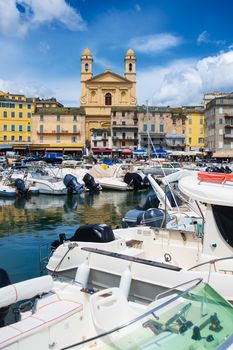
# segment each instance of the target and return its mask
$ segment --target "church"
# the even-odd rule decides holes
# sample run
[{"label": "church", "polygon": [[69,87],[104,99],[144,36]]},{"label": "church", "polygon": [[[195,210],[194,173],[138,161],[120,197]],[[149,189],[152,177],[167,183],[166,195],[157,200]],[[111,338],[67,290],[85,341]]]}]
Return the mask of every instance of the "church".
[{"label": "church", "polygon": [[91,133],[92,129],[111,129],[111,113],[114,108],[125,109],[125,108],[136,109],[137,102],[136,93],[136,58],[133,50],[129,49],[126,54],[124,60],[124,77],[117,74],[109,69],[102,73],[95,76],[93,76],[93,57],[90,50],[87,47],[83,52],[81,58],[81,87],[80,106],[85,110],[86,140],[90,141]]}]

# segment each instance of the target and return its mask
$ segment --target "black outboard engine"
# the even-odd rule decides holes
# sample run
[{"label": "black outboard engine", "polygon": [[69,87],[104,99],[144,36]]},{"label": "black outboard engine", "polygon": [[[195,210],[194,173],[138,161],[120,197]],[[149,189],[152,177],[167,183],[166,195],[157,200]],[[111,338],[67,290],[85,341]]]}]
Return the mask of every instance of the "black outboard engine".
[{"label": "black outboard engine", "polygon": [[28,193],[28,189],[26,188],[24,180],[23,180],[19,178],[18,177],[15,181],[15,184],[18,194],[22,195],[26,195]]},{"label": "black outboard engine", "polygon": [[72,174],[68,174],[64,176],[63,182],[67,188],[68,194],[79,194],[83,192],[84,191],[84,187],[83,184],[80,184],[75,176],[71,175]]},{"label": "black outboard engine", "polygon": [[[11,284],[9,277],[6,271],[5,270],[0,268],[0,288],[7,286]],[[5,325],[5,318],[9,310],[10,306],[6,306],[8,307],[4,307],[0,308],[0,327],[4,327]]]},{"label": "black outboard engine", "polygon": [[157,196],[156,194],[151,194],[147,196],[146,201],[142,207],[140,209],[145,211],[146,210],[152,208],[158,208],[160,203],[160,201]]},{"label": "black outboard engine", "polygon": [[144,177],[137,173],[129,173],[129,172],[125,174],[124,178],[124,182],[131,186],[136,190],[146,188],[145,185],[144,181]]},{"label": "black outboard engine", "polygon": [[167,192],[166,190],[166,195],[172,207],[175,208],[176,206],[180,206],[182,205],[182,201],[181,200],[175,193],[170,191],[169,189]]},{"label": "black outboard engine", "polygon": [[78,228],[75,233],[70,239],[70,241],[76,241],[102,243],[106,243],[115,240],[114,234],[111,227],[105,224],[91,224],[89,225],[83,225]]},{"label": "black outboard engine", "polygon": [[88,173],[86,173],[83,178],[83,180],[85,184],[85,185],[89,190],[89,191],[93,192],[96,191],[100,191],[100,186],[99,184],[95,182],[94,177]]},{"label": "black outboard engine", "polygon": [[162,210],[155,208],[150,208],[152,209],[144,210],[139,210],[135,209],[128,211],[122,221],[122,227],[125,228],[130,227],[134,227],[140,225],[154,227],[162,227],[165,222],[165,212]]}]

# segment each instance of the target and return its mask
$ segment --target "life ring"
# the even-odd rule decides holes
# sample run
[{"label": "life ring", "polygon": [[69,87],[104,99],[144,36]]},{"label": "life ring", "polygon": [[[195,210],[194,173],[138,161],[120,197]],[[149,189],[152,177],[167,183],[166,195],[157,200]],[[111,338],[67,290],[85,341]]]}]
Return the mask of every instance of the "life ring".
[{"label": "life ring", "polygon": [[172,259],[170,254],[169,253],[165,253],[164,256],[165,262],[171,262]]}]

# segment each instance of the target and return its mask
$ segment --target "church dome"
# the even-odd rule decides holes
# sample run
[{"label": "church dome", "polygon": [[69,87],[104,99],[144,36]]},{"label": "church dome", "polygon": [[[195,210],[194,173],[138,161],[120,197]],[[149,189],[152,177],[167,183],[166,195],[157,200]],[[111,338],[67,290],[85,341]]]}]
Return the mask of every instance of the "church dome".
[{"label": "church dome", "polygon": [[126,56],[134,56],[134,51],[131,49],[129,49],[126,54]]},{"label": "church dome", "polygon": [[89,56],[91,55],[91,51],[87,48],[85,48],[82,55]]}]

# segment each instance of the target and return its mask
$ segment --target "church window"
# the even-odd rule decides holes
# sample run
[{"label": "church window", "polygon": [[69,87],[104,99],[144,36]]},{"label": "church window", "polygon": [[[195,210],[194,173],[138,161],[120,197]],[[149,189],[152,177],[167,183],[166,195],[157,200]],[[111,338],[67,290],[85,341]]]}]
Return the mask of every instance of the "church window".
[{"label": "church window", "polygon": [[85,65],[85,71],[88,72],[89,67],[87,62]]},{"label": "church window", "polygon": [[129,63],[129,72],[132,72],[132,63]]},{"label": "church window", "polygon": [[112,105],[112,95],[110,93],[106,93],[105,96],[105,105]]}]

